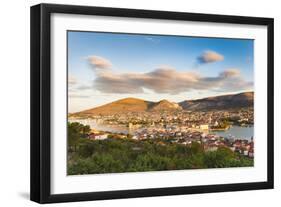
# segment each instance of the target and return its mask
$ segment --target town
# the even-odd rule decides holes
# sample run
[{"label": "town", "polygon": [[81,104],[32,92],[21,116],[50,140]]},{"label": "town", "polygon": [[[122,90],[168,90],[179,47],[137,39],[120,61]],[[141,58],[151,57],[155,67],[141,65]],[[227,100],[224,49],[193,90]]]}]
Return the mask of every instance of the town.
[{"label": "town", "polygon": [[103,140],[111,138],[116,139],[128,138],[139,141],[150,140],[160,145],[164,145],[174,143],[189,146],[194,142],[196,142],[202,145],[205,151],[215,151],[220,147],[226,147],[239,154],[250,158],[254,158],[254,143],[253,136],[247,139],[244,137],[236,137],[232,135],[224,136],[217,135],[216,131],[226,131],[233,126],[248,127],[254,125],[254,118],[253,107],[245,107],[245,108],[226,110],[198,111],[176,111],[146,112],[140,113],[132,112],[109,115],[99,115],[79,117],[70,117],[69,122],[78,122],[82,124],[89,125],[91,128],[91,132],[87,138],[91,140]]}]

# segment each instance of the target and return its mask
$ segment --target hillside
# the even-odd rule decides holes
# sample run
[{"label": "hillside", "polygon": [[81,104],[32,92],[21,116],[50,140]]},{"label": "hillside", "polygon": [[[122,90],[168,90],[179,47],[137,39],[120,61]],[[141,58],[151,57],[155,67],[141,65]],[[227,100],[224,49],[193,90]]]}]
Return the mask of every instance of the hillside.
[{"label": "hillside", "polygon": [[102,106],[83,111],[74,114],[77,115],[98,115],[115,114],[127,112],[143,112],[149,110],[149,109],[153,104],[153,102],[146,101],[141,99],[133,98],[126,98],[108,104],[102,105]]},{"label": "hillside", "polygon": [[188,100],[178,103],[174,103],[167,100],[162,100],[158,102],[153,102],[135,98],[127,98],[123,99],[94,108],[72,114],[73,115],[81,116],[82,115],[107,115],[123,113],[134,112],[151,112],[164,111],[187,110],[202,110],[223,109],[238,108],[245,107],[249,107],[253,106],[254,94],[253,92],[247,92],[239,94],[218,96],[194,100]]},{"label": "hillside", "polygon": [[249,107],[253,106],[254,100],[254,92],[244,92],[246,93],[242,93],[230,95],[217,96],[194,100],[189,100],[181,102],[178,104],[185,110],[202,110],[221,109],[238,108],[245,107]]},{"label": "hillside", "polygon": [[168,100],[161,100],[161,101],[154,103],[151,105],[150,111],[167,111],[182,110],[182,108],[179,104],[167,101]]}]

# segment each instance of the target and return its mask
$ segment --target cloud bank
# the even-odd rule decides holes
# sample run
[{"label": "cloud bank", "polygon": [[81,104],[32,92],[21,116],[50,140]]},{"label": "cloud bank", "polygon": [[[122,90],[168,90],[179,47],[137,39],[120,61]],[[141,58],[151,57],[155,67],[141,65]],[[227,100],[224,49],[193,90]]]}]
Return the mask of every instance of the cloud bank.
[{"label": "cloud bank", "polygon": [[204,53],[200,55],[197,59],[199,64],[203,64],[215,62],[224,60],[224,56],[214,51],[205,51]]},{"label": "cloud bank", "polygon": [[[156,93],[164,93],[174,95],[184,92],[187,92],[193,90],[207,90],[231,92],[231,91],[246,90],[251,89],[253,84],[252,82],[247,82],[242,76],[239,69],[227,69],[216,76],[209,77],[203,76],[196,72],[188,71],[178,71],[174,68],[167,66],[162,66],[149,72],[143,73],[117,73],[110,70],[98,70],[101,69],[108,69],[108,67],[104,67],[104,64],[99,63],[103,61],[93,61],[90,58],[89,62],[96,68],[96,77],[93,83],[93,87],[97,90],[103,93],[133,94],[138,93],[144,93],[144,89],[148,89]],[[99,58],[106,62],[110,62],[103,58]],[[97,57],[96,55],[91,57]]]}]

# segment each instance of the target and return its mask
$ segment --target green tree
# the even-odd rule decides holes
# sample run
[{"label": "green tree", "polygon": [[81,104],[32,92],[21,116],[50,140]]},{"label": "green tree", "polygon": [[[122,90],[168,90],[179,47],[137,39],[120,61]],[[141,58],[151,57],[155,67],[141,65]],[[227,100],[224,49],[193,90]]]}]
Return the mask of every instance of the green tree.
[{"label": "green tree", "polygon": [[204,151],[202,144],[201,144],[197,142],[192,142],[191,147],[191,152],[193,155],[201,153]]},{"label": "green tree", "polygon": [[77,147],[78,144],[81,138],[85,138],[90,132],[90,126],[81,124],[77,122],[71,122],[73,123],[68,122],[68,148],[70,151],[72,150],[76,151]]},{"label": "green tree", "polygon": [[251,159],[233,152],[228,147],[219,147],[216,151],[208,152],[204,151],[202,144],[196,142],[192,142],[191,146],[187,146],[175,143],[163,143],[159,144],[160,139],[140,141],[126,138],[120,139],[92,140],[80,138],[82,135],[79,124],[74,124],[69,127],[73,137],[78,136],[77,146],[78,145],[77,151],[72,152],[68,160],[68,174],[81,174],[104,173],[138,172],[148,171],[171,170],[213,168],[232,167],[253,166],[253,159]]}]

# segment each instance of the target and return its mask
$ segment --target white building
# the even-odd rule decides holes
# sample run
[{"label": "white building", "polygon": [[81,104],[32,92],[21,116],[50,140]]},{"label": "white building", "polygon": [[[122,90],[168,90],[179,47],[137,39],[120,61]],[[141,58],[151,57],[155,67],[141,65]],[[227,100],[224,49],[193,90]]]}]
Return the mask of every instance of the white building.
[{"label": "white building", "polygon": [[209,129],[209,125],[207,124],[201,124],[200,127],[201,130],[208,130]]}]

